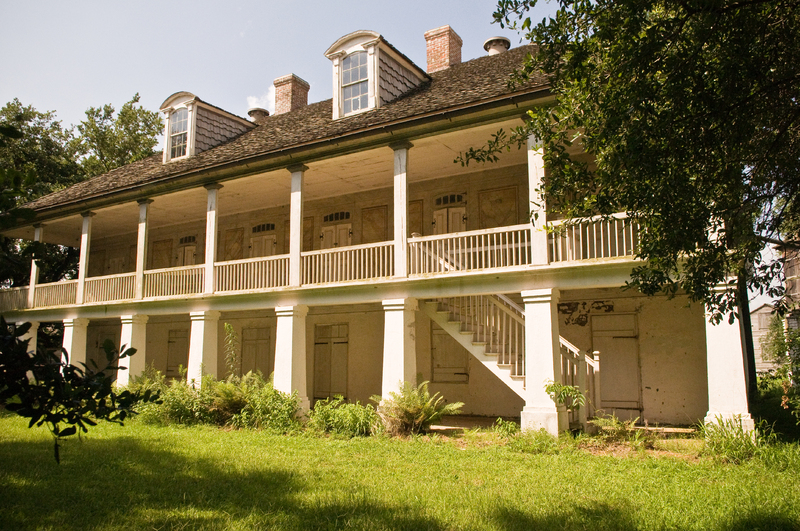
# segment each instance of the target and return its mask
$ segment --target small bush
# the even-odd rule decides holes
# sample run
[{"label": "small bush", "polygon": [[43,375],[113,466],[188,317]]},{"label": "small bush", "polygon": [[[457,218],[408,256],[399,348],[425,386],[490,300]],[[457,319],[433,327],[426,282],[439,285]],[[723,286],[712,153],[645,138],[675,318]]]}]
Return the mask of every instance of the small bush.
[{"label": "small bush", "polygon": [[760,449],[774,441],[775,437],[764,423],[759,423],[751,432],[745,429],[740,416],[724,419],[718,416],[714,422],[706,423],[700,426],[700,431],[705,441],[705,445],[702,453],[709,456],[718,461],[738,464],[753,458],[758,454]]},{"label": "small bush", "polygon": [[344,397],[338,396],[331,399],[317,401],[314,407],[309,413],[309,419],[308,424],[309,428],[322,432],[329,433],[350,438],[360,436],[368,436],[380,429],[380,420],[373,406],[369,404],[363,406],[357,402],[353,404],[344,402]]},{"label": "small bush", "polygon": [[147,391],[156,392],[163,392],[169,387],[165,377],[152,363],[147,365],[141,375],[136,376],[132,375],[126,388],[132,393],[143,393]]},{"label": "small bush", "polygon": [[509,438],[519,433],[520,431],[520,426],[516,422],[503,420],[502,418],[498,418],[492,427],[492,431],[504,438]]},{"label": "small bush", "polygon": [[251,428],[267,430],[276,433],[288,433],[297,431],[300,425],[297,416],[300,410],[299,400],[296,393],[286,394],[274,389],[272,382],[259,379],[251,379],[245,391],[246,406],[237,414],[233,415],[229,424],[238,428]]},{"label": "small bush", "polygon": [[543,428],[536,430],[526,430],[518,433],[510,437],[508,443],[508,447],[515,451],[526,453],[551,455],[559,453],[561,449],[558,438],[550,434]]},{"label": "small bush", "polygon": [[390,397],[384,400],[376,396],[371,399],[379,404],[377,412],[387,433],[391,435],[408,435],[426,433],[434,422],[441,420],[444,416],[460,414],[463,403],[457,402],[448,404],[444,403],[444,399],[438,392],[431,396],[428,389],[428,382],[426,381],[416,386],[408,382],[404,382],[399,393],[390,392]]},{"label": "small bush", "polygon": [[213,410],[214,395],[208,388],[211,384],[209,377],[204,377],[203,384],[200,388],[196,388],[182,380],[174,380],[161,393],[162,404],[146,404],[137,409],[143,422],[161,424],[179,424],[190,425],[215,423],[216,416]]},{"label": "small bush", "polygon": [[630,444],[635,450],[642,450],[654,448],[657,438],[657,434],[641,429],[637,429],[635,425],[639,418],[623,421],[612,414],[610,415],[602,415],[587,421],[598,429],[597,437],[603,444]]}]

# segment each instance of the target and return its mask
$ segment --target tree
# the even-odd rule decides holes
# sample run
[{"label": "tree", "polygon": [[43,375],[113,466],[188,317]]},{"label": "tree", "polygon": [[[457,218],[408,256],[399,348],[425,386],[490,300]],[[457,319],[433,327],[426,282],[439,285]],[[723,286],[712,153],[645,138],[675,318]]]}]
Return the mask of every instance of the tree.
[{"label": "tree", "polygon": [[[554,103],[529,112],[530,121],[507,136],[500,131],[495,142],[463,154],[462,162],[493,159],[499,150],[521,145],[531,133],[542,141],[549,174],[542,191],[548,210],[571,220],[623,211],[643,227],[637,256],[644,261],[634,268],[629,284],[648,294],[686,292],[693,300],[703,301],[714,309],[717,321],[727,314],[732,321],[737,307],[737,285],[731,282],[723,294],[712,289],[734,274],[744,279],[749,288],[778,298],[779,309],[790,303],[773,281],[782,277],[780,261],[764,259],[760,253],[766,243],[795,247],[800,209],[800,83],[800,2],[787,0],[560,0],[556,15],[534,26],[527,14],[537,0],[499,0],[494,21],[522,31],[526,39],[538,44],[517,75],[517,82],[541,71],[549,76]],[[591,161],[573,156],[574,146],[591,155]]]},{"label": "tree", "polygon": [[158,113],[148,110],[137,104],[140,98],[138,92],[132,99],[123,105],[116,117],[114,117],[115,108],[108,103],[101,108],[90,107],[86,112],[87,119],[77,126],[79,135],[77,139],[77,149],[82,156],[81,165],[87,177],[104,174],[116,168],[147,157],[153,154],[158,135],[163,132],[163,123]]},{"label": "tree", "polygon": [[19,326],[7,324],[0,316],[0,406],[30,420],[29,427],[46,425],[54,437],[54,455],[56,462],[60,462],[60,443],[64,438],[88,431],[88,426],[96,425],[95,419],[122,424],[137,402],[158,402],[158,394],[153,394],[148,390],[143,393],[132,393],[128,390],[120,391],[114,387],[117,371],[126,369],[118,365],[119,360],[133,355],[136,351],[131,348],[118,352],[109,340],[103,345],[106,355],[106,365],[102,367],[73,366],[68,363],[67,351],[61,349],[55,353],[42,350],[28,353],[29,340],[21,338],[30,330],[30,322]]}]

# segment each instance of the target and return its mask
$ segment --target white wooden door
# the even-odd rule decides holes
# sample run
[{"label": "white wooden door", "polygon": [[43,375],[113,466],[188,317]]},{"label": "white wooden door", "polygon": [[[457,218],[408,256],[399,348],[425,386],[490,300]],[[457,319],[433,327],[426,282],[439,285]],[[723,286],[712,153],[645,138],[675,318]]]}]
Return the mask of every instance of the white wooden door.
[{"label": "white wooden door", "polygon": [[592,349],[599,352],[600,362],[600,408],[609,413],[613,413],[622,420],[641,416],[641,375],[635,315],[631,314],[620,315],[600,315],[592,316]]},{"label": "white wooden door", "polygon": [[250,241],[250,257],[266,257],[276,255],[276,236],[273,234],[261,234],[263,235],[253,236]]},{"label": "white wooden door", "polygon": [[179,248],[178,261],[178,266],[186,266],[195,265],[196,245],[187,245]]},{"label": "white wooden door", "polygon": [[347,224],[343,224],[324,226],[322,229],[322,243],[321,248],[324,249],[347,246],[351,245],[352,224],[348,223]]},{"label": "white wooden door", "polygon": [[462,232],[466,230],[466,225],[465,221],[466,207],[451,207],[449,208],[444,208],[434,211],[434,235],[438,235],[451,233]]},{"label": "white wooden door", "polygon": [[241,366],[242,374],[249,372],[261,371],[264,375],[269,376],[274,372],[274,361],[271,353],[270,332],[269,328],[244,328],[242,331],[242,353]]}]

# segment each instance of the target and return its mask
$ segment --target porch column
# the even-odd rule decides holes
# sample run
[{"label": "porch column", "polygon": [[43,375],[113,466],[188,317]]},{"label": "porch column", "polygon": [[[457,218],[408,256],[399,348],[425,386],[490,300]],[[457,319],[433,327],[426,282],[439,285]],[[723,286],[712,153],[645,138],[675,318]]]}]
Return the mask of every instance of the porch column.
[{"label": "porch column", "polygon": [[407,177],[408,163],[408,150],[413,146],[408,141],[390,145],[394,152],[394,250],[394,277],[407,277],[408,228],[407,223],[408,213],[408,181]]},{"label": "porch column", "polygon": [[88,261],[90,249],[92,218],[95,214],[94,212],[85,212],[81,214],[82,216],[82,230],[80,244],[78,271],[78,279],[76,301],[79,305],[84,303],[84,293],[88,267]]},{"label": "porch column", "polygon": [[144,271],[146,266],[148,237],[148,226],[149,206],[153,201],[149,199],[138,200],[139,210],[138,228],[136,261],[135,298],[140,301],[144,295]]},{"label": "porch column", "polygon": [[525,306],[525,348],[526,394],[525,405],[521,415],[522,428],[537,430],[543,428],[553,435],[557,435],[568,428],[568,421],[565,408],[556,405],[544,389],[547,381],[560,381],[560,358],[559,325],[557,310],[559,295],[559,289],[538,289],[521,292]]},{"label": "porch column", "polygon": [[301,164],[286,168],[291,172],[290,217],[289,273],[289,286],[300,286],[302,282],[302,257],[301,257],[303,237],[303,202],[304,172],[308,170],[307,166]]},{"label": "porch column", "polygon": [[544,181],[544,166],[542,142],[536,136],[529,136],[527,142],[529,193],[529,204],[531,211],[531,254],[532,264],[538,265],[548,264],[548,241],[546,229],[546,205],[543,196],[539,190]]},{"label": "porch column", "polygon": [[417,300],[412,298],[392,299],[382,301],[385,321],[384,332],[383,366],[382,379],[382,398],[386,400],[391,392],[398,392],[404,382],[416,383],[417,372],[416,368],[415,313],[418,308]]},{"label": "porch column", "polygon": [[304,305],[276,307],[277,322],[276,337],[274,383],[275,389],[285,393],[291,393],[296,391],[303,411],[308,411],[310,404],[307,391],[306,336],[306,316],[308,312],[308,307]]},{"label": "porch column", "polygon": [[[710,312],[706,311],[706,344],[709,409],[705,418],[705,423],[716,422],[720,419],[725,420],[740,418],[744,429],[751,430],[755,427],[748,408],[744,361],[739,324],[735,322],[730,325],[726,319],[715,325],[709,321]],[[723,292],[727,287],[723,284],[716,287],[714,291]]]},{"label": "porch column", "polygon": [[119,364],[120,368],[125,368],[128,370],[120,370],[117,374],[117,384],[121,386],[127,386],[131,377],[141,375],[144,371],[146,364],[146,324],[149,318],[147,315],[121,315],[121,332],[120,347],[130,348],[131,347],[136,349],[136,354],[132,357],[127,357],[120,360]]},{"label": "porch column", "polygon": [[190,313],[191,326],[189,352],[187,372],[187,380],[190,384],[194,381],[196,385],[200,385],[203,374],[217,375],[218,348],[218,321],[221,313],[217,311],[200,311]]},{"label": "porch column", "polygon": [[82,318],[75,318],[71,319],[63,319],[64,328],[62,346],[67,352],[68,360],[71,365],[79,366],[82,363],[87,363],[87,330],[90,319]]},{"label": "porch column", "polygon": [[204,185],[208,192],[207,205],[207,220],[205,238],[204,286],[204,294],[212,294],[215,290],[214,265],[217,253],[216,249],[217,245],[217,224],[218,192],[223,186],[219,184]]},{"label": "porch column", "polygon": [[[35,307],[35,294],[36,284],[38,283],[39,275],[39,268],[36,259],[36,252],[31,261],[31,269],[28,294],[28,302],[27,306],[30,310]],[[34,242],[41,242],[43,235],[43,225],[37,223],[34,227]],[[34,339],[35,337],[35,329],[34,331]],[[34,340],[34,348],[35,346],[35,338]]]},{"label": "porch column", "polygon": [[[28,352],[33,352],[34,354],[37,350],[37,334],[40,324],[38,321],[23,321],[30,323],[30,328],[27,333],[20,337],[21,340],[28,340]],[[24,323],[22,322],[17,323],[18,326]]]}]

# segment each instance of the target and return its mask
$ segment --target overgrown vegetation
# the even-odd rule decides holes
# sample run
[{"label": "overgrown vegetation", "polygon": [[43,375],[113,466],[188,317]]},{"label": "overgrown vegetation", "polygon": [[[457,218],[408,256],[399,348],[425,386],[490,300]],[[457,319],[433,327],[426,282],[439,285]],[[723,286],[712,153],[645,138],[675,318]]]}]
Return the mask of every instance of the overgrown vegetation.
[{"label": "overgrown vegetation", "polygon": [[464,404],[460,402],[446,403],[444,399],[438,392],[431,396],[428,387],[429,382],[425,381],[416,386],[409,382],[404,382],[399,392],[391,392],[389,397],[384,399],[378,396],[371,397],[378,405],[377,412],[387,433],[391,435],[408,435],[424,433],[428,432],[431,425],[447,415],[459,415]]},{"label": "overgrown vegetation", "polygon": [[700,431],[705,443],[703,453],[723,462],[738,464],[753,458],[762,450],[770,444],[775,442],[775,437],[771,430],[761,422],[752,431],[747,429],[743,423],[741,417],[731,418],[716,417],[715,421],[700,425]]},{"label": "overgrown vegetation", "polygon": [[367,436],[383,431],[380,419],[374,408],[371,404],[362,405],[358,403],[346,403],[343,397],[338,396],[331,399],[320,400],[315,403],[314,408],[308,413],[308,427],[313,430],[349,438]]}]

